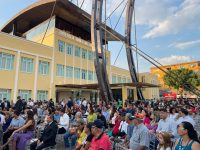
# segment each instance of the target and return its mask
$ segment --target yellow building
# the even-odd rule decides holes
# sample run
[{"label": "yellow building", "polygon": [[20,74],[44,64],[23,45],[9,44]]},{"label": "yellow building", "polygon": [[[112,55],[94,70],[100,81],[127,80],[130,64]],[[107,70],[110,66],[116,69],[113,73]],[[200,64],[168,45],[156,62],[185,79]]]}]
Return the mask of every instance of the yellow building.
[{"label": "yellow building", "polygon": [[[15,16],[1,29],[0,36],[0,100],[5,97],[14,102],[19,94],[24,99],[32,98],[35,100],[46,100],[50,98],[59,100],[79,96],[94,99],[99,97],[97,88],[92,90],[83,88],[79,89],[74,87],[78,85],[93,85],[97,83],[94,65],[94,51],[92,51],[90,40],[90,21],[87,16],[88,14],[70,2],[63,0],[57,0],[56,6],[52,18],[48,17],[56,0],[43,0],[35,3],[23,10]],[[129,71],[124,69],[118,68],[111,65],[110,60],[111,53],[107,49],[106,54],[106,66],[110,82],[111,83],[128,83],[131,81]],[[129,94],[128,90],[132,89],[132,95],[134,99],[137,99],[135,87],[127,85],[122,88],[122,98],[126,100]],[[123,36],[108,27],[111,32],[120,38]],[[107,34],[107,41],[113,41],[114,39],[111,35]],[[153,87],[158,90],[157,86]],[[148,87],[152,86],[149,83]],[[149,99],[152,97],[146,97]]]},{"label": "yellow building", "polygon": [[[168,65],[161,67],[163,69],[166,71],[169,70],[173,70],[182,68],[186,68],[190,70],[192,70],[197,73],[200,74],[200,61],[194,61],[190,62],[176,64]],[[165,74],[164,72],[157,68],[154,67],[150,69],[151,74],[153,74],[157,76],[162,89],[166,89],[169,88],[165,85],[164,84],[163,78]]]}]

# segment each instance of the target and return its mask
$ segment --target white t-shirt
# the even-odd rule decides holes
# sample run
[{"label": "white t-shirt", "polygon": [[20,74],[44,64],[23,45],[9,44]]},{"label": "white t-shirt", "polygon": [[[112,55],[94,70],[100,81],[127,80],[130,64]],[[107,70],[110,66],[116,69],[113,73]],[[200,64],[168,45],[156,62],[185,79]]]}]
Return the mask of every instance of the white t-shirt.
[{"label": "white t-shirt", "polygon": [[121,121],[120,124],[119,129],[122,133],[124,131],[127,135],[127,131],[128,123],[127,125],[126,121]]},{"label": "white t-shirt", "polygon": [[188,116],[184,116],[186,117],[180,117],[176,122],[178,126],[180,124],[184,121],[190,122],[194,127],[195,125],[195,123],[192,117]]},{"label": "white t-shirt", "polygon": [[0,119],[1,117],[0,121],[1,119],[0,124],[4,124],[5,122],[5,116],[1,114],[0,115]]}]

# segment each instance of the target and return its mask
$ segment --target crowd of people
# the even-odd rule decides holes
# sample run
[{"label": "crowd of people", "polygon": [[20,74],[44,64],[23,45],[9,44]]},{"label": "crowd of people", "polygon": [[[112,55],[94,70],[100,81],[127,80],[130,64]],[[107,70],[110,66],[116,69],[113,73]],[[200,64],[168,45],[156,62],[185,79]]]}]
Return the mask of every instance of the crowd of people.
[{"label": "crowd of people", "polygon": [[29,142],[30,150],[41,150],[47,147],[56,146],[57,136],[61,137],[61,142],[65,149],[84,150],[108,150],[115,149],[116,143],[120,143],[120,146],[125,149],[138,150],[172,150],[200,150],[199,138],[200,134],[200,102],[198,99],[192,100],[186,100],[182,99],[170,101],[148,100],[140,101],[126,100],[124,103],[120,100],[116,100],[112,102],[106,103],[100,100],[98,103],[94,103],[84,98],[63,100],[56,104],[51,98],[49,101],[34,101],[30,98],[27,102],[18,96],[15,104],[11,105],[9,101],[4,98],[0,103],[1,112],[0,115],[0,137],[3,142],[3,144],[0,149],[8,150],[11,142],[13,150],[26,150]]}]

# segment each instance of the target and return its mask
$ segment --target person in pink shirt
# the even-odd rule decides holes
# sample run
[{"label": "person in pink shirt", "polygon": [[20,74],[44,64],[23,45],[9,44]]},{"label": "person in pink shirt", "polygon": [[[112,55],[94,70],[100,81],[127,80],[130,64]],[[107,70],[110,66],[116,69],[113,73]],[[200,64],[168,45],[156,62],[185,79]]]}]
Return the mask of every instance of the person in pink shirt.
[{"label": "person in pink shirt", "polygon": [[94,136],[91,142],[89,150],[111,150],[111,143],[109,137],[104,133],[102,129],[103,127],[103,122],[99,119],[98,119],[94,121],[91,129],[92,133]]},{"label": "person in pink shirt", "polygon": [[148,110],[142,110],[142,115],[144,116],[143,121],[144,125],[147,126],[150,124],[150,117],[147,111]]}]

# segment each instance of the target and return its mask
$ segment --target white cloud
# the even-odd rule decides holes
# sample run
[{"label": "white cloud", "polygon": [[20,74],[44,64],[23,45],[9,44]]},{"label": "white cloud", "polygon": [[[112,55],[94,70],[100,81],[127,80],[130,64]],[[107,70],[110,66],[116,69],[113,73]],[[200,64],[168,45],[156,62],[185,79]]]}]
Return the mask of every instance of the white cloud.
[{"label": "white cloud", "polygon": [[167,65],[174,64],[178,63],[189,62],[193,60],[193,58],[189,56],[187,56],[181,55],[183,56],[179,55],[172,55],[168,57],[159,58],[155,58],[157,61],[163,65]]},{"label": "white cloud", "polygon": [[[144,35],[144,38],[153,38],[170,34],[176,34],[181,32],[182,31],[187,31],[187,29],[194,29],[192,28],[200,29],[200,25],[199,27],[200,21],[200,0],[184,0],[176,9],[173,9],[177,11],[172,11],[170,15],[169,10],[167,17],[166,15],[163,21],[161,18],[161,21],[156,23],[155,24],[151,29],[151,30]],[[161,15],[162,17],[162,14]]]},{"label": "white cloud", "polygon": [[192,41],[189,41],[185,42],[175,43],[168,46],[171,47],[177,47],[175,48],[181,49],[190,48],[191,47],[199,44],[200,46],[200,40],[196,40]]}]

